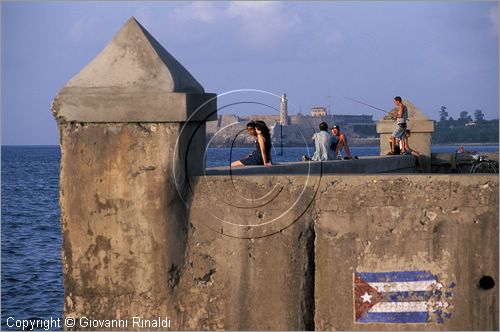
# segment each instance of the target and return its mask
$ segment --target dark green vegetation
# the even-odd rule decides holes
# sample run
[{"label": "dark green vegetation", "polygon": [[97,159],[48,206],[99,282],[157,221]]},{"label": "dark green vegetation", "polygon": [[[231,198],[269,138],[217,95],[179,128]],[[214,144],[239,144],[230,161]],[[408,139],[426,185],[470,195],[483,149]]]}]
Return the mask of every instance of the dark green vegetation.
[{"label": "dark green vegetation", "polygon": [[475,110],[473,117],[469,115],[467,111],[461,111],[458,119],[448,118],[448,113],[445,106],[442,106],[440,112],[440,120],[435,123],[435,131],[432,136],[432,144],[447,143],[498,143],[499,139],[499,119],[486,120],[482,111],[480,110]]}]

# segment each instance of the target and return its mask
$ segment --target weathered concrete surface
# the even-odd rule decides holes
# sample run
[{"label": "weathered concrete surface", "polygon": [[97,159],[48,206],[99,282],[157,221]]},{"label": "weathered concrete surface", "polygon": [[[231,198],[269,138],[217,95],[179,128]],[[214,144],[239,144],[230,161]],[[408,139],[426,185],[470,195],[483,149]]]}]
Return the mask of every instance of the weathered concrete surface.
[{"label": "weathered concrete surface", "polygon": [[[421,160],[425,172],[430,173],[431,171],[431,135],[434,131],[434,122],[431,120],[408,100],[404,98],[403,103],[408,107],[408,116],[407,129],[411,129],[411,136],[409,140],[409,146],[421,154]],[[391,120],[389,116],[386,116],[377,123],[377,131],[380,135],[380,151],[381,155],[385,155],[390,151],[390,147],[388,140],[397,125],[395,121]]]},{"label": "weathered concrete surface", "polygon": [[275,164],[271,167],[257,166],[233,167],[217,167],[207,168],[205,174],[208,175],[251,175],[288,174],[292,175],[309,174],[313,174],[317,175],[333,173],[338,174],[363,174],[386,173],[415,173],[415,160],[413,156],[399,156],[391,156],[361,157],[356,160],[332,160],[320,162],[315,161],[303,162],[295,162],[279,163]]},{"label": "weathered concrete surface", "polygon": [[[494,329],[498,327],[498,299],[496,288],[488,291],[478,289],[476,285],[480,276],[489,275],[498,281],[498,176],[485,176],[371,175],[286,176],[198,177],[189,179],[193,197],[188,215],[177,215],[173,218],[181,223],[174,229],[170,223],[152,223],[159,215],[171,216],[176,207],[166,204],[173,193],[166,192],[162,183],[172,180],[160,170],[170,157],[157,150],[165,136],[149,139],[146,132],[139,131],[144,137],[134,137],[134,141],[146,141],[127,152],[122,148],[119,157],[93,156],[88,151],[95,141],[97,127],[88,130],[84,126],[63,143],[66,147],[63,157],[78,163],[66,163],[61,174],[61,187],[78,186],[68,174],[78,173],[84,179],[90,172],[96,181],[81,184],[78,195],[72,194],[71,202],[62,192],[61,206],[80,206],[73,219],[63,209],[63,223],[77,225],[65,233],[65,253],[71,253],[64,258],[67,314],[112,318],[135,314],[169,314],[175,329],[317,329],[364,330],[411,329],[424,330],[457,329]],[[443,283],[456,282],[450,309],[452,316],[441,324],[355,324],[353,317],[353,272],[358,271],[416,270],[431,270]],[[112,150],[127,146],[133,126],[129,124],[116,134],[108,131],[107,135],[118,135]],[[132,161],[128,175],[109,168],[119,159]],[[132,157],[144,148],[151,159],[138,160]],[[100,193],[98,198],[86,197],[88,191]],[[165,253],[174,253],[175,262]],[[106,166],[96,166],[98,160]],[[161,167],[151,169],[152,163]]]},{"label": "weathered concrete surface", "polygon": [[[498,291],[496,287],[490,290],[479,289],[477,283],[482,276],[489,275],[498,283],[498,176],[418,176],[387,176],[339,177],[329,180],[323,177],[320,192],[324,193],[316,200],[315,209],[318,215],[315,226],[316,237],[315,248],[315,327],[320,330],[409,330],[498,330]],[[438,280],[446,286],[453,281],[457,286],[451,290],[454,296],[449,300],[451,317],[439,325],[435,322],[426,324],[368,324],[354,323],[353,301],[353,272],[405,271],[424,270],[437,274]]]},{"label": "weathered concrete surface", "polygon": [[[310,329],[325,330],[401,330],[498,329],[498,294],[497,290],[482,290],[477,287],[478,280],[485,274],[498,281],[498,176],[364,175],[325,175],[320,176],[268,176],[200,177],[191,179],[195,197],[190,208],[186,263],[179,284],[183,295],[179,306],[184,314],[181,325],[183,329]],[[431,322],[423,324],[362,324],[354,322],[353,289],[353,272],[426,270],[436,274],[446,291],[453,292],[446,312],[452,315],[438,324],[435,314],[431,312]],[[299,196],[299,206],[287,213]],[[447,289],[450,283],[456,283],[456,288]]]},{"label": "weathered concrete surface", "polygon": [[68,124],[60,126],[62,154],[60,181],[60,200],[63,236],[63,263],[65,294],[65,315],[74,317],[91,316],[97,319],[116,319],[135,316],[152,317],[170,315],[175,322],[177,312],[171,299],[175,296],[175,283],[179,265],[183,267],[187,224],[186,210],[178,194],[172,173],[172,161],[176,153],[173,146],[164,143],[175,141],[179,134],[180,124],[111,124],[107,125],[91,124]]},{"label": "weathered concrete surface", "polygon": [[310,208],[319,180],[307,183],[306,177],[282,177],[278,178],[258,177],[210,177],[195,179],[195,198],[190,209],[190,224],[186,262],[179,286],[183,295],[180,306],[184,315],[181,324],[184,329],[277,330],[309,330],[314,328],[313,321],[314,310],[313,301],[313,251],[314,235],[312,227],[313,220]]}]

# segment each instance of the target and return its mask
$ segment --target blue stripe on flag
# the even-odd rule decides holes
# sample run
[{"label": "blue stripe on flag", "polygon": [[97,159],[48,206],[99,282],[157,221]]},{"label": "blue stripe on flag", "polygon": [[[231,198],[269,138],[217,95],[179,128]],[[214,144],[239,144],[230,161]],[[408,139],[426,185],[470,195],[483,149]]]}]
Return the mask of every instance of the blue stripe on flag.
[{"label": "blue stripe on flag", "polygon": [[382,302],[397,302],[418,301],[425,301],[429,299],[433,296],[432,292],[424,291],[407,291],[405,292],[391,292],[381,293],[385,296],[384,297],[381,301]]},{"label": "blue stripe on flag", "polygon": [[374,313],[368,312],[358,319],[357,322],[370,323],[378,322],[387,323],[424,323],[428,322],[429,316],[428,312],[398,312],[378,313]]},{"label": "blue stripe on flag", "polygon": [[400,272],[376,272],[372,273],[368,272],[356,272],[363,280],[369,283],[372,282],[402,282],[413,281],[436,280],[436,276],[427,271],[402,271]]}]

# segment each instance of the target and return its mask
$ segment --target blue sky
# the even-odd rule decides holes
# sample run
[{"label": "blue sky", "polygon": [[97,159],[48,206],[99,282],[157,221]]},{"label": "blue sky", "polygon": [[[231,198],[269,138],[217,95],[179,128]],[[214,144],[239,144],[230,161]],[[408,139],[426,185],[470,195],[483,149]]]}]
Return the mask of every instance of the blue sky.
[{"label": "blue sky", "polygon": [[[221,93],[237,89],[257,89],[279,94],[285,90],[290,102],[301,107],[303,114],[312,106],[327,105],[330,94],[333,114],[373,114],[377,120],[381,113],[351,102],[343,97],[349,96],[386,109],[392,108],[392,98],[397,95],[407,98],[431,118],[437,119],[440,106],[446,105],[450,115],[456,118],[461,111],[483,110],[487,119],[499,118],[498,2],[410,2],[346,1],[339,2],[1,2],[1,70],[2,144],[59,144],[59,132],[50,111],[51,102],[61,88],[102,50],[129,17],[133,16],[175,57],[186,67],[208,92]],[[224,109],[224,113],[251,114],[269,112],[254,107]],[[219,107],[227,101],[221,98]],[[291,113],[299,112],[297,108],[292,108]]]}]

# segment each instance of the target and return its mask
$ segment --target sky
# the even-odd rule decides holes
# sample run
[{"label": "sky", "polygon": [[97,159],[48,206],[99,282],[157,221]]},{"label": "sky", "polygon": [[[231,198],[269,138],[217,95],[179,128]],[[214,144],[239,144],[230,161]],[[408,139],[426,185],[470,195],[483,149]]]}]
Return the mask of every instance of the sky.
[{"label": "sky", "polygon": [[[307,113],[312,106],[330,106],[333,114],[373,114],[375,121],[384,114],[344,98],[351,97],[387,110],[393,107],[392,100],[397,94],[409,100],[431,119],[439,119],[439,108],[444,105],[451,117],[457,118],[461,111],[472,113],[480,108],[488,119],[499,118],[499,63],[498,2],[373,1],[287,2],[10,2],[1,1],[1,137],[3,145],[59,145],[59,133],[50,108],[53,99],[67,82],[90,62],[111,40],[125,22],[133,15],[202,85],[206,91],[219,94],[218,106],[240,100],[254,100],[279,107],[279,95],[285,90],[289,101],[289,113]],[[237,114],[242,115],[270,113],[275,111],[255,105],[239,105],[223,109],[219,114]],[[252,88],[261,92],[228,92]]]}]

